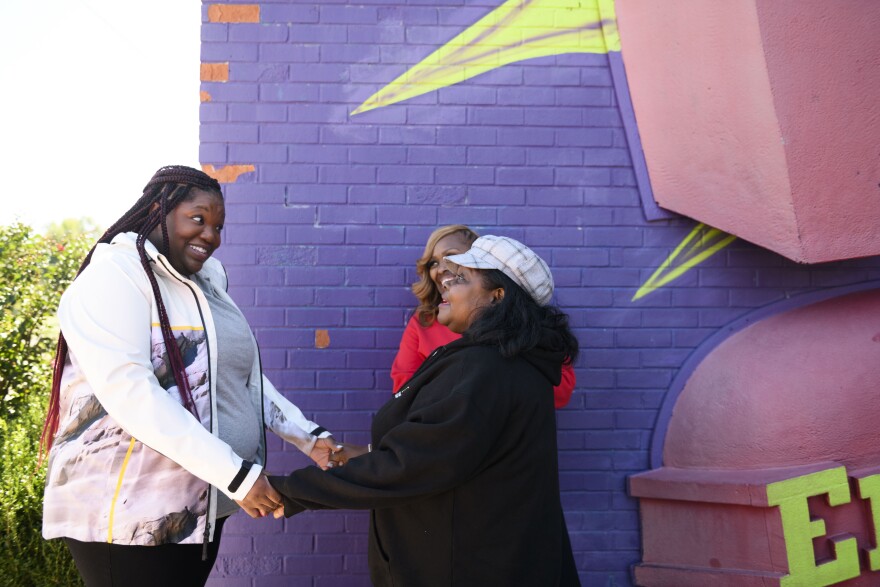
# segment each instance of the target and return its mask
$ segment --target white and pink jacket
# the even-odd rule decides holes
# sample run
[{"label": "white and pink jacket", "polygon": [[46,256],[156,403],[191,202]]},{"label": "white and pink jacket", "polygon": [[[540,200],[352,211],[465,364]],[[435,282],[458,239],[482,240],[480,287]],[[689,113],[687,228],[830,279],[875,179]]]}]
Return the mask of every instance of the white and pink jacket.
[{"label": "white and pink jacket", "polygon": [[[173,269],[167,259],[147,241],[146,250],[158,282],[174,335],[180,346],[199,420],[184,408],[168,364],[153,293],[135,247],[136,234],[125,233],[96,248],[90,264],[63,294],[57,314],[70,352],[62,377],[59,429],[50,452],[44,500],[43,531],[44,538],[68,537],[82,541],[140,545],[201,542],[212,539],[218,488],[234,500],[244,498],[256,480],[265,461],[265,436],[256,462],[241,481],[243,459],[217,437],[215,382],[217,378],[216,336],[208,303],[199,287]],[[248,386],[251,398],[266,427],[308,454],[318,438],[330,435],[279,393],[262,372],[257,351]],[[221,262],[211,257],[200,271],[225,295],[227,280]]]}]

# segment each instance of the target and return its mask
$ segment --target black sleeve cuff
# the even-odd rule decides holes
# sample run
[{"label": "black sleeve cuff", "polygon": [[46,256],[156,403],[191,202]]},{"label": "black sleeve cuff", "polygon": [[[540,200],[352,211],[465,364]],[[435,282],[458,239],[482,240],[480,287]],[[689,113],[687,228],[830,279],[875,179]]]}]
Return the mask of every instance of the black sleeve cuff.
[{"label": "black sleeve cuff", "polygon": [[307,510],[308,508],[301,504],[289,498],[283,491],[288,481],[288,477],[278,476],[268,476],[268,480],[270,484],[274,488],[281,494],[284,508],[284,516],[287,518]]},{"label": "black sleeve cuff", "polygon": [[228,491],[231,493],[237,492],[241,484],[246,477],[253,465],[253,463],[249,461],[243,461],[240,469],[228,487]]},{"label": "black sleeve cuff", "polygon": [[327,430],[327,429],[321,426],[316,427],[311,433],[311,435],[315,436],[319,436],[321,434],[328,431]]}]

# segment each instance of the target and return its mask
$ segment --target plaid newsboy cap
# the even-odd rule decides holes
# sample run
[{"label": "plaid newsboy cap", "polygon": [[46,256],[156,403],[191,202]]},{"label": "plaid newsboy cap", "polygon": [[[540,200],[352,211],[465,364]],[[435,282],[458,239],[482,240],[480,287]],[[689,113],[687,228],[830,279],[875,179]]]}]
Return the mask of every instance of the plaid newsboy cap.
[{"label": "plaid newsboy cap", "polygon": [[478,238],[465,253],[449,256],[446,260],[461,266],[479,269],[497,269],[509,277],[537,302],[541,306],[547,305],[552,297],[554,286],[553,277],[547,264],[530,248],[516,240],[508,237],[491,235],[486,235]]}]

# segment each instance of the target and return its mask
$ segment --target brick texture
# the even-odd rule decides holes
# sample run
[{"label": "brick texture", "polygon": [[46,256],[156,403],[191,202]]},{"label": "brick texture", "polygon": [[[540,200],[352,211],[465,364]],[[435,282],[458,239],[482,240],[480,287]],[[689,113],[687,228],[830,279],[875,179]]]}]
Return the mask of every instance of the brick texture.
[{"label": "brick texture", "polygon": [[[647,222],[642,207],[607,55],[567,54],[513,63],[438,91],[353,116],[349,114],[365,100],[497,6],[500,2],[382,0],[378,2],[310,2],[272,0],[260,5],[206,4],[202,40],[203,60],[229,62],[228,82],[203,78],[201,163],[225,181],[228,233],[218,255],[227,265],[232,293],[254,327],[268,377],[310,417],[333,431],[339,440],[366,443],[372,414],[390,395],[389,368],[414,300],[408,288],[415,279],[414,264],[430,231],[439,224],[465,223],[482,233],[506,234],[532,245],[549,261],[557,282],[557,301],[569,315],[584,352],[575,364],[578,385],[568,406],[557,413],[562,497],[579,571],[584,585],[630,586],[630,567],[640,560],[639,507],[626,493],[626,476],[648,469],[653,427],[667,390],[688,356],[721,328],[757,308],[806,292],[879,278],[880,264],[875,259],[803,267],[740,240],[657,291],[632,302],[635,292],[696,225],[682,217]],[[367,516],[364,512],[326,511],[301,514],[287,521],[250,520],[239,514],[230,522],[210,585],[369,585],[366,563]],[[270,436],[269,470],[280,472],[307,465],[307,458]]]},{"label": "brick texture", "polygon": [[209,4],[207,10],[208,22],[213,23],[260,23],[260,4]]},{"label": "brick texture", "polygon": [[229,63],[202,63],[200,66],[200,80],[204,82],[225,82],[229,80]]},{"label": "brick texture", "polygon": [[217,168],[210,164],[202,166],[203,171],[214,178],[221,183],[234,183],[242,174],[254,172],[254,165],[245,165],[241,164],[233,165],[228,165]]}]

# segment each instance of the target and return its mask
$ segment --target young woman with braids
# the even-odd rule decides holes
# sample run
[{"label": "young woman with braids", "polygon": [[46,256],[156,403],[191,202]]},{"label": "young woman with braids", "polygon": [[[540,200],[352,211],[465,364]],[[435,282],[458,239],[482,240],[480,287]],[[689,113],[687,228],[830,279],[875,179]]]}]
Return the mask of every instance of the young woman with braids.
[{"label": "young woman with braids", "polygon": [[55,357],[52,395],[42,440],[49,455],[42,530],[45,538],[64,537],[87,586],[204,585],[216,558],[223,521],[240,507],[255,518],[274,510],[282,501],[261,471],[266,455],[264,427],[268,427],[326,468],[330,454],[338,448],[328,431],[307,420],[298,408],[285,399],[262,374],[257,346],[245,319],[226,292],[227,279],[222,265],[210,255],[220,246],[225,210],[219,183],[204,173],[184,166],[161,167],[144,188],[143,197],[104,234],[85,259],[76,278],[63,295],[58,310],[61,331]]},{"label": "young woman with braids", "polygon": [[[480,236],[466,225],[448,225],[437,229],[429,236],[422,256],[416,263],[416,269],[419,280],[411,286],[419,304],[409,321],[402,336],[399,349],[391,368],[391,377],[395,394],[407,382],[431,353],[438,348],[460,338],[460,334],[456,333],[437,321],[438,310],[441,303],[442,280],[450,275],[445,257],[462,253]],[[576,380],[572,365],[567,363],[563,365],[561,382],[553,388],[555,408],[562,408],[569,402]]]}]

